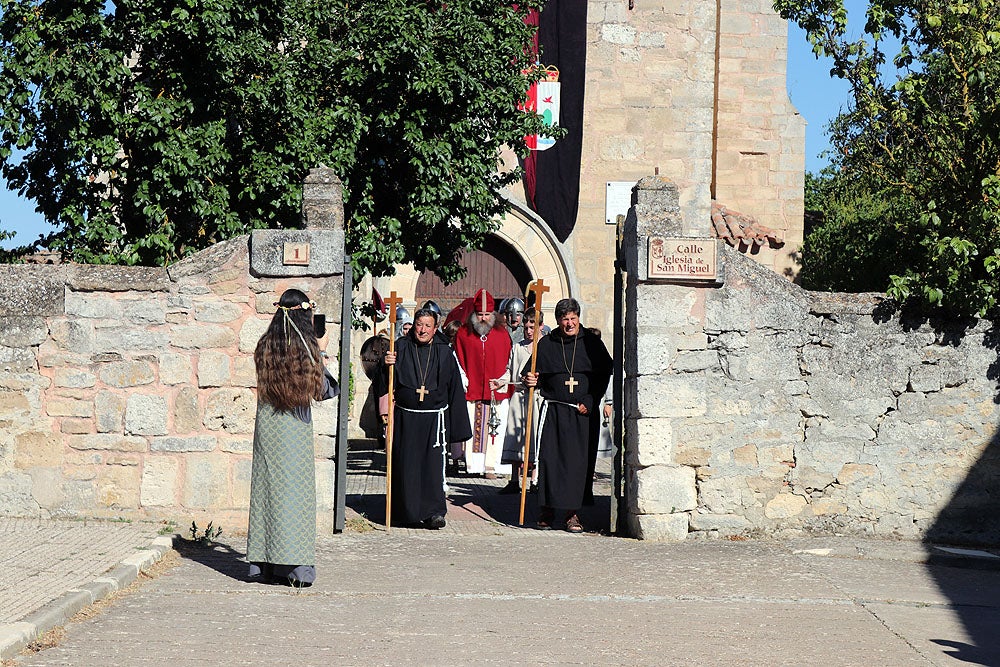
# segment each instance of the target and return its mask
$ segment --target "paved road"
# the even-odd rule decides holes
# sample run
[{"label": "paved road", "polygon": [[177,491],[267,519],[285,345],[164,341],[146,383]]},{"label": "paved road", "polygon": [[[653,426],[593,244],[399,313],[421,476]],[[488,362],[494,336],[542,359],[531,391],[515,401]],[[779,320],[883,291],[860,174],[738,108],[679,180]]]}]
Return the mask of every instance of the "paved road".
[{"label": "paved road", "polygon": [[501,527],[491,536],[408,531],[347,533],[318,542],[318,584],[304,591],[243,581],[242,542],[183,551],[180,565],[148,583],[95,618],[70,625],[61,645],[18,660],[17,665],[390,665],[474,664],[549,665],[919,665],[1000,664],[1000,572],[995,558],[939,554],[940,564],[929,563],[921,545],[840,539],[654,544],[625,539]]},{"label": "paved road", "polygon": [[[245,581],[244,542],[229,535],[211,549],[177,541],[180,563],[85,621],[69,623],[58,646],[15,659],[17,666],[252,665],[456,665],[479,664],[544,665],[1000,665],[1000,558],[987,552],[947,551],[914,543],[842,538],[657,544],[607,536],[610,471],[599,471],[597,504],[581,513],[589,533],[581,536],[516,527],[518,496],[498,496],[499,481],[452,477],[448,527],[436,532],[378,526],[385,506],[377,451],[354,451],[348,490],[352,529],[367,525],[360,514],[377,522],[370,530],[320,538],[317,547],[318,584],[302,591]],[[135,578],[136,567],[162,554],[151,525],[0,520],[0,553],[6,566],[0,582],[0,641],[31,623],[9,621],[42,604],[26,620],[59,624],[88,597],[97,598]],[[533,498],[528,505],[529,524],[535,512]]]}]

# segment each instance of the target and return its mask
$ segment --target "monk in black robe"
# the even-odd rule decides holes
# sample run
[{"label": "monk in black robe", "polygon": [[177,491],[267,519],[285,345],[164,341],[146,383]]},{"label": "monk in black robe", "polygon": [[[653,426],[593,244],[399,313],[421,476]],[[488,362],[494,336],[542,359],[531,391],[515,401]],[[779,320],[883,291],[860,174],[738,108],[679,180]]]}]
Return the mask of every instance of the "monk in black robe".
[{"label": "monk in black robe", "polygon": [[420,309],[408,334],[397,341],[396,353],[386,353],[386,365],[395,365],[392,470],[392,521],[402,525],[420,525],[433,529],[444,528],[447,508],[444,483],[445,449],[448,442],[467,440],[472,435],[458,363],[446,338],[437,333],[437,316],[432,310]]},{"label": "monk in black robe", "polygon": [[536,373],[526,375],[526,384],[537,386],[544,401],[539,420],[540,434],[538,476],[539,529],[550,529],[558,515],[565,519],[565,530],[574,533],[584,532],[577,514],[592,483],[591,452],[596,452],[596,434],[592,426],[592,417],[599,409],[612,372],[612,360],[601,339],[580,325],[580,305],[575,299],[563,299],[556,304],[555,313],[559,327],[538,342]]}]

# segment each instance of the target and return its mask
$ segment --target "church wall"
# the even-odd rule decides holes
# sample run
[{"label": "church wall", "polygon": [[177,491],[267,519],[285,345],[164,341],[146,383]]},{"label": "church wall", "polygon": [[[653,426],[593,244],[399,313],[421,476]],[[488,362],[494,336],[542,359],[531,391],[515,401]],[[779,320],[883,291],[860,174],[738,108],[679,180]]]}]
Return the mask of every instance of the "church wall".
[{"label": "church wall", "polygon": [[576,229],[566,243],[573,253],[569,262],[578,275],[585,324],[610,330],[613,304],[613,260],[615,249],[615,226],[605,223],[606,181],[636,181],[656,168],[675,179],[680,189],[680,204],[689,220],[709,220],[712,136],[712,106],[714,90],[715,4],[695,1],[638,1],[630,11],[627,0],[592,0],[588,6],[588,53],[580,205]]},{"label": "church wall", "polygon": [[805,534],[856,534],[995,544],[1000,538],[1000,505],[995,484],[1000,472],[1000,397],[996,369],[1000,361],[994,323],[982,320],[931,320],[894,311],[883,295],[807,293],[722,243],[723,285],[694,286],[646,279],[643,255],[649,235],[663,235],[664,220],[679,222],[670,212],[677,195],[659,179],[641,181],[638,193],[650,214],[633,217],[624,258],[630,274],[626,292],[624,410],[627,522],[633,534],[646,540]]},{"label": "church wall", "polygon": [[769,0],[722,0],[719,41],[719,80],[715,188],[715,199],[730,209],[751,215],[763,225],[779,232],[785,243],[780,249],[762,248],[752,258],[782,275],[794,276],[798,270],[793,255],[802,244],[805,122],[789,101],[786,86],[787,54],[787,23],[775,13]]},{"label": "church wall", "polygon": [[[565,245],[566,261],[579,280],[579,298],[588,310],[584,319],[592,326],[611,327],[612,281],[615,228],[605,222],[606,181],[635,181],[657,169],[677,184],[681,209],[691,233],[708,234],[713,180],[717,198],[731,209],[754,216],[764,225],[780,231],[786,242],[784,248],[754,252],[754,259],[783,275],[792,275],[796,271],[792,255],[801,245],[805,123],[789,101],[786,89],[787,23],[775,14],[768,0],[722,0],[718,17],[715,4],[695,1],[640,1],[630,10],[627,0],[591,0],[588,5],[588,52],[580,204],[576,228]],[[719,26],[718,115],[715,119],[717,22]],[[523,191],[513,195],[523,201]]]}]

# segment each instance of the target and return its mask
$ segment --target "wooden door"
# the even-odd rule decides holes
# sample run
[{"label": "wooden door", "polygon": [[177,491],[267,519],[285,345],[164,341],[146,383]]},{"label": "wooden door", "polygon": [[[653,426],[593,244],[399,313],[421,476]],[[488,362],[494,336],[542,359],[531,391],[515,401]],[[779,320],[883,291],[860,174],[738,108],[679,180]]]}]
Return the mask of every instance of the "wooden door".
[{"label": "wooden door", "polygon": [[465,277],[450,285],[445,285],[436,274],[426,271],[420,275],[417,282],[415,298],[418,307],[428,300],[434,300],[445,313],[465,299],[474,296],[478,289],[485,288],[494,296],[498,309],[501,299],[517,296],[523,298],[524,292],[532,278],[526,264],[516,249],[496,237],[490,236],[482,249],[463,253],[459,263],[467,269]]}]

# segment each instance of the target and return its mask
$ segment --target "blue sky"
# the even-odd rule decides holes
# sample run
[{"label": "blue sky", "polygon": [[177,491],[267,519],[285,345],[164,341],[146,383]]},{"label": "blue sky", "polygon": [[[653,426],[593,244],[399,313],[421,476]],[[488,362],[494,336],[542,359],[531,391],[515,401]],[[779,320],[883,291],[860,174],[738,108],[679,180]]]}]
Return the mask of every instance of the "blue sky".
[{"label": "blue sky", "polygon": [[787,86],[790,99],[807,123],[806,132],[806,170],[816,173],[828,164],[829,160],[819,155],[830,147],[826,131],[828,123],[836,117],[847,104],[850,90],[847,82],[830,76],[830,60],[826,58],[819,60],[814,56],[802,30],[793,24],[789,24],[789,35]]},{"label": "blue sky", "polygon": [[[787,85],[791,100],[807,122],[806,139],[806,169],[817,173],[828,161],[818,156],[829,146],[824,128],[834,118],[847,101],[848,87],[843,81],[830,78],[829,73],[829,62],[817,60],[812,53],[802,31],[794,25],[789,25],[789,37]],[[52,230],[35,211],[32,203],[3,188],[0,183],[0,229],[14,231],[18,233],[14,239],[1,242],[5,248],[32,241],[41,233]],[[858,4],[859,0],[847,0],[849,8]]]},{"label": "blue sky", "polygon": [[41,216],[34,211],[34,204],[28,200],[18,197],[17,193],[6,190],[4,184],[0,180],[0,229],[18,232],[14,239],[0,242],[3,247],[8,248],[30,242],[40,234],[51,231],[51,226],[45,223]]}]

